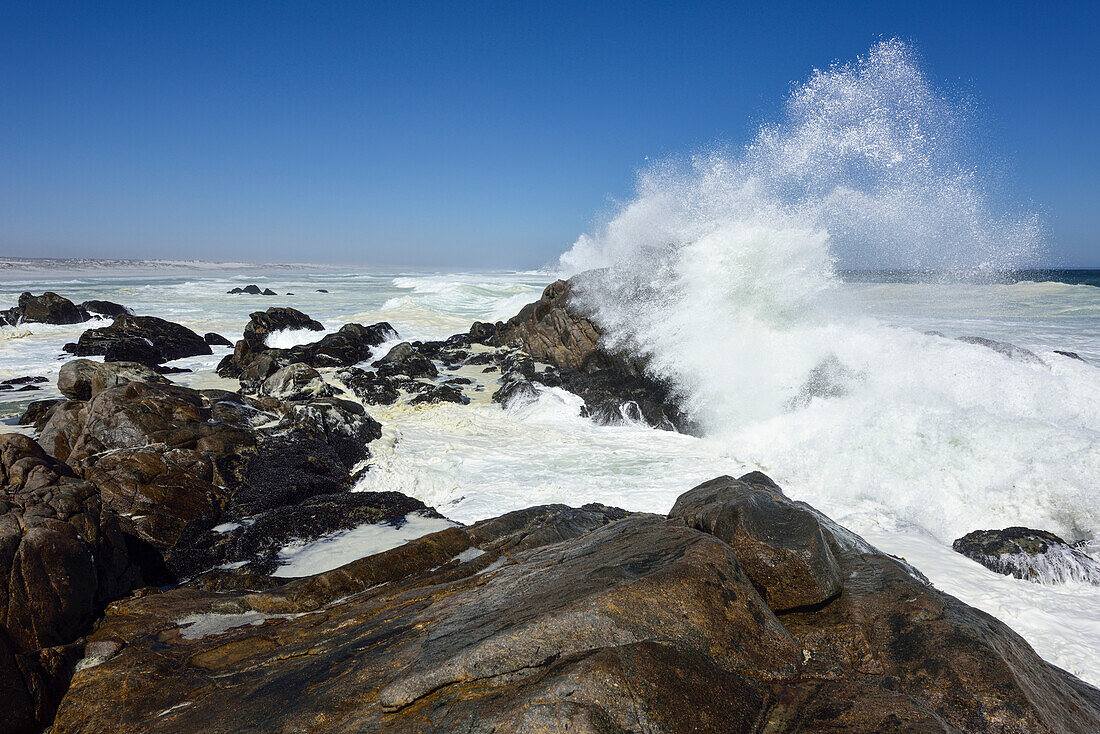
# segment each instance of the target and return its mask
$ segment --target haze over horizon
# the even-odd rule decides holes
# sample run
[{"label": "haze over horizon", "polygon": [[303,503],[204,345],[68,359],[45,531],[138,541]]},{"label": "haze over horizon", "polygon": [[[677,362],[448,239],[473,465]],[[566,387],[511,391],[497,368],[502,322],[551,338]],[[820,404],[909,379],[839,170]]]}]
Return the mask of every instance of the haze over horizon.
[{"label": "haze over horizon", "polygon": [[199,3],[174,8],[57,3],[8,5],[0,12],[0,78],[6,111],[0,120],[0,256],[198,259],[215,261],[365,263],[413,266],[524,268],[548,264],[632,193],[636,171],[650,161],[720,145],[742,146],[781,109],[788,90],[818,68],[857,57],[880,38],[899,37],[914,45],[930,78],[977,109],[975,133],[1008,202],[1038,211],[1049,248],[1045,265],[1100,266],[1096,243],[1098,186],[1094,23],[1084,2],[1029,9],[997,3],[819,7],[799,2],[776,6],[691,7],[485,4],[474,9],[427,3],[280,7]]}]

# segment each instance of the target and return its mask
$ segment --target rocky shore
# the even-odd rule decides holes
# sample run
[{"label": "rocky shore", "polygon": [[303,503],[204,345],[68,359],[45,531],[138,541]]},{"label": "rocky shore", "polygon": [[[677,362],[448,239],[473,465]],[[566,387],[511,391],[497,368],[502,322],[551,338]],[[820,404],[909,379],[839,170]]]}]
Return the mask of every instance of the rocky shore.
[{"label": "rocky shore", "polygon": [[[1045,662],[1008,626],[932,587],[915,568],[876,549],[806,504],[792,501],[767,476],[720,477],[685,491],[665,515],[639,514],[601,505],[535,507],[465,526],[453,526],[319,574],[289,579],[279,575],[287,550],[368,525],[399,526],[414,517],[442,519],[437,510],[396,492],[351,491],[371,463],[371,444],[383,434],[371,406],[467,402],[477,389],[503,404],[535,399],[541,391],[561,386],[583,398],[588,416],[600,422],[641,421],[665,430],[694,431],[671,388],[647,376],[642,358],[604,350],[601,327],[570,297],[575,284],[559,280],[507,322],[481,324],[441,342],[401,342],[390,324],[348,324],[306,345],[269,348],[269,335],[289,329],[322,332],[325,327],[298,310],[278,306],[255,312],[217,371],[240,384],[235,392],[174,385],[166,362],[209,352],[217,337],[115,305],[76,305],[55,294],[22,297],[2,318],[13,323],[101,314],[113,323],[87,330],[68,351],[105,360],[73,359],[61,369],[57,386],[64,399],[33,402],[22,419],[35,435],[0,435],[0,678],[8,703],[0,719],[0,732],[370,731],[787,732],[971,731],[988,732],[1094,732],[1100,730],[1100,691]],[[1006,541],[972,537],[975,554],[1048,553],[1054,540],[1015,533]]]}]

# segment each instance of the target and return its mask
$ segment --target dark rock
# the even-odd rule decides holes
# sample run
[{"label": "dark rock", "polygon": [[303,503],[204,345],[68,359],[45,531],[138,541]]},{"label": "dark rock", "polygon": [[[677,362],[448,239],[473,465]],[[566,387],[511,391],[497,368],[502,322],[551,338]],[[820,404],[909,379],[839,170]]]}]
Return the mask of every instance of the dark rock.
[{"label": "dark rock", "polygon": [[499,322],[495,324],[482,322],[473,322],[468,336],[471,343],[475,343],[496,346],[497,344],[499,330],[503,327],[503,323]]},{"label": "dark rock", "polygon": [[353,323],[345,324],[337,332],[327,335],[317,342],[295,347],[287,351],[287,359],[293,362],[302,362],[315,367],[352,366],[368,359],[372,356],[373,348],[397,336],[396,331],[386,321],[369,326]]},{"label": "dark rock", "polygon": [[48,457],[32,439],[16,434],[0,435],[0,591],[0,681],[5,695],[0,732],[38,731],[49,724],[84,647],[78,638],[90,631],[92,622],[108,603],[122,596],[141,583],[141,572],[130,557],[126,539],[114,514],[101,505],[95,485],[76,478],[69,467]]},{"label": "dark rock", "polygon": [[167,380],[145,365],[131,362],[109,362],[101,363],[85,359],[77,359],[65,363],[59,372],[57,382],[58,390],[66,397],[73,400],[89,400],[103,390],[131,382],[142,382],[168,384]]},{"label": "dark rock", "polygon": [[408,514],[416,512],[429,517],[442,517],[420,501],[396,492],[343,492],[309,497],[299,504],[276,507],[249,518],[237,527],[221,532],[207,531],[187,545],[187,553],[195,555],[188,564],[196,568],[213,568],[218,566],[246,562],[246,572],[263,575],[273,573],[278,567],[278,555],[281,549],[292,542],[308,542],[333,533],[369,524],[388,524],[400,526]]},{"label": "dark rock", "polygon": [[586,310],[578,304],[573,292],[583,280],[580,276],[569,281],[557,281],[546,288],[539,300],[526,306],[514,317],[497,329],[496,342],[501,345],[516,344],[528,355],[527,361],[501,364],[504,383],[517,379],[537,380],[534,361],[548,363],[558,369],[549,380],[585,399],[587,414],[597,421],[615,423],[628,419],[640,419],[656,427],[691,433],[697,429],[679,407],[677,398],[670,386],[646,375],[644,361],[626,353],[610,353],[601,347],[602,332]]},{"label": "dark rock", "polygon": [[18,392],[37,391],[41,389],[38,385],[32,384],[27,384],[18,388],[14,391]]},{"label": "dark rock", "polygon": [[433,378],[438,375],[438,371],[429,359],[419,352],[409,342],[403,342],[393,347],[383,358],[372,364],[382,376],[403,375],[415,378]]},{"label": "dark rock", "polygon": [[0,391],[10,391],[14,390],[12,385],[0,384]]},{"label": "dark rock", "polygon": [[21,376],[23,377],[11,378],[6,380],[0,381],[0,385],[8,385],[12,386],[30,384],[39,384],[48,382],[48,378],[41,376]]},{"label": "dark rock", "polygon": [[520,379],[506,381],[503,386],[492,395],[492,399],[505,407],[521,407],[536,402],[539,396],[539,390],[531,381]]},{"label": "dark rock", "polygon": [[1075,352],[1058,350],[1053,350],[1055,354],[1057,354],[1076,360],[1081,361],[1085,361],[1080,355]]},{"label": "dark rock", "polygon": [[1026,363],[1045,364],[1036,354],[1028,350],[1006,342],[1002,342],[982,337],[971,336],[957,337],[957,340],[965,343],[983,346],[999,353],[1010,359]]},{"label": "dark rock", "polygon": [[976,530],[954,541],[951,548],[998,573],[1041,583],[1063,583],[1067,581],[1079,581],[1100,585],[1100,563],[1052,533],[1021,527],[1012,527],[999,530]]},{"label": "dark rock", "polygon": [[118,316],[111,326],[84,331],[73,349],[67,344],[65,350],[80,356],[104,355],[107,361],[137,361],[150,366],[181,358],[212,353],[211,349],[199,335],[183,326],[154,316]]},{"label": "dark rock", "polygon": [[208,345],[215,346],[228,346],[232,347],[233,343],[225,337],[213,332],[209,332],[204,335],[203,339]]},{"label": "dark rock", "polygon": [[261,290],[257,285],[251,284],[244,287],[236,287],[226,293],[229,294],[238,294],[257,295],[261,295]]},{"label": "dark rock", "polygon": [[[901,561],[882,554],[807,506],[789,502],[765,476],[749,475],[741,483],[727,478],[679,504],[708,527],[731,529],[735,547],[676,518],[628,514],[602,506],[533,508],[461,528],[451,528],[319,575],[252,592],[175,589],[114,604],[90,638],[91,644],[116,643],[114,657],[77,673],[55,721],[54,733],[216,731],[579,731],[882,732],[886,731],[1095,732],[1100,724],[1100,692],[1041,660],[1021,638],[1004,625],[929,586]],[[824,542],[837,567],[841,592],[819,603],[776,613],[761,596],[746,570],[776,554],[787,565],[809,537]],[[754,521],[780,517],[784,504],[806,511],[793,526],[759,527]],[[209,634],[187,631],[198,621],[211,622]],[[816,589],[822,580],[812,574],[801,577]]]},{"label": "dark rock", "polygon": [[458,389],[448,385],[430,385],[428,388],[409,401],[409,405],[432,404],[443,402],[448,402],[460,404],[467,404],[471,401]]},{"label": "dark rock", "polygon": [[391,380],[373,372],[369,372],[360,368],[350,367],[338,371],[336,376],[357,398],[369,405],[388,405],[396,402],[399,396],[398,390]]},{"label": "dark rock", "polygon": [[815,398],[826,399],[844,397],[850,393],[850,384],[862,378],[862,375],[843,364],[835,355],[829,355],[812,369],[797,394],[786,403],[787,410],[794,410],[808,407]]},{"label": "dark rock", "polygon": [[37,400],[28,404],[24,412],[19,419],[18,423],[21,425],[30,425],[34,426],[36,431],[40,431],[48,416],[49,411],[57,405],[66,401],[59,399],[47,399],[43,400]]},{"label": "dark rock", "polygon": [[329,291],[325,289],[316,289],[316,292],[321,293],[329,293]]},{"label": "dark rock", "polygon": [[279,295],[276,292],[269,288],[265,288],[262,292],[261,295],[268,296],[275,296]]},{"label": "dark rock", "polygon": [[17,306],[0,314],[0,320],[13,325],[21,322],[42,323],[60,325],[81,323],[89,319],[88,314],[69,300],[55,293],[48,291],[39,296],[35,296],[29,292],[22,293],[19,297]]},{"label": "dark rock", "polygon": [[242,340],[236,343],[234,354],[225,358],[218,366],[217,370],[220,375],[228,377],[237,377],[262,353],[270,349],[265,342],[271,333],[290,329],[295,330],[305,329],[315,331],[324,331],[324,326],[299,310],[288,307],[274,307],[261,312],[253,312],[248,323],[245,327]]},{"label": "dark rock", "polygon": [[493,362],[494,356],[492,352],[479,352],[470,355],[466,360],[466,365],[485,365]]},{"label": "dark rock", "polygon": [[82,303],[79,307],[91,315],[102,317],[113,318],[124,315],[133,315],[133,312],[128,308],[120,304],[103,300],[90,300]]}]

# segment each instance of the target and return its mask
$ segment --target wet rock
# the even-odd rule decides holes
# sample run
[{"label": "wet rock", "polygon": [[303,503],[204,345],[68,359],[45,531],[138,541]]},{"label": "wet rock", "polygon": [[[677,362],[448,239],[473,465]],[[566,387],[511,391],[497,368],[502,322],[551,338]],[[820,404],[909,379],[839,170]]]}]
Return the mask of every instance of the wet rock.
[{"label": "wet rock", "polygon": [[262,293],[261,289],[256,284],[251,284],[244,287],[236,287],[227,292],[227,294],[238,294],[257,295],[261,295]]},{"label": "wet rock", "polygon": [[1075,352],[1058,350],[1053,350],[1055,354],[1061,355],[1071,359],[1084,362],[1085,361],[1080,355]]},{"label": "wet rock", "polygon": [[340,370],[336,373],[336,377],[359,399],[368,405],[390,405],[397,401],[399,394],[398,389],[391,380],[374,372],[369,372],[360,368],[351,367]]},{"label": "wet rock", "polygon": [[38,297],[26,291],[20,295],[16,307],[0,312],[0,322],[13,325],[25,322],[53,324],[58,325],[81,323],[89,319],[88,314],[69,300],[55,293],[47,291]]},{"label": "wet rock", "polygon": [[30,384],[40,384],[48,382],[48,378],[41,376],[21,376],[23,377],[12,378],[0,381],[0,385],[16,386]]},{"label": "wet rock", "polygon": [[422,391],[409,401],[410,405],[434,404],[442,402],[447,402],[461,404],[467,404],[471,401],[461,391],[461,390],[449,385],[436,385],[432,384]]},{"label": "wet rock", "polygon": [[332,389],[325,382],[319,373],[313,368],[301,363],[295,363],[279,369],[263,381],[260,391],[262,395],[288,401],[303,400],[320,397],[329,397],[332,393]]},{"label": "wet rock", "polygon": [[1021,527],[1012,527],[999,530],[976,530],[954,541],[951,548],[998,573],[1041,583],[1063,583],[1067,581],[1078,581],[1100,585],[1100,563],[1052,533]]},{"label": "wet rock", "polygon": [[[500,365],[504,384],[517,379],[534,380],[564,387],[585,400],[587,415],[600,422],[617,423],[630,419],[640,419],[656,427],[691,433],[697,429],[679,408],[677,399],[670,386],[647,375],[643,361],[629,354],[608,352],[601,347],[602,331],[577,301],[573,293],[580,281],[579,277],[567,281],[559,280],[547,287],[539,300],[526,306],[515,316],[496,330],[495,342],[501,345],[518,344],[528,360]],[[548,377],[536,375],[535,361],[547,363],[556,368]]]},{"label": "wet rock", "polygon": [[327,335],[317,342],[295,347],[287,351],[286,358],[292,362],[302,362],[315,367],[349,367],[369,359],[373,353],[373,348],[397,336],[396,331],[386,321],[369,326],[353,323],[345,324],[337,332]]},{"label": "wet rock", "polygon": [[0,732],[39,731],[49,723],[84,646],[78,639],[89,631],[93,621],[107,604],[141,583],[141,572],[129,554],[127,541],[114,514],[101,505],[95,485],[76,478],[69,467],[48,457],[34,441],[19,434],[0,435],[0,593],[0,682],[5,694]]},{"label": "wet rock", "polygon": [[[601,506],[532,508],[462,528],[447,529],[322,574],[252,593],[181,588],[115,603],[90,640],[120,646],[113,658],[78,673],[56,719],[54,732],[263,731],[778,731],[846,731],[1094,732],[1100,722],[1100,692],[1044,662],[1005,625],[928,586],[902,562],[882,554],[807,506],[789,502],[765,476],[749,475],[740,483],[727,477],[682,499],[680,516],[632,515]],[[832,553],[841,590],[819,603],[777,612],[764,599],[773,589],[755,582],[747,569],[775,557],[791,564],[809,537]],[[787,504],[806,511],[791,525],[769,525]],[[685,524],[689,516],[735,543]],[[820,591],[821,578],[801,572],[806,583]]]},{"label": "wet rock", "polygon": [[232,347],[234,343],[222,335],[212,332],[210,332],[205,334],[203,338],[206,343],[211,346],[227,346]]},{"label": "wet rock", "polygon": [[243,338],[236,343],[233,355],[228,355],[217,367],[218,374],[225,377],[237,377],[260,355],[270,349],[265,342],[271,333],[286,330],[301,330],[324,331],[324,326],[299,310],[288,307],[273,307],[266,310],[251,313],[249,322],[244,329]]},{"label": "wet rock", "polygon": [[33,401],[28,404],[24,412],[20,417],[18,421],[19,425],[30,425],[34,426],[36,431],[41,431],[42,427],[47,419],[50,411],[57,405],[66,401],[59,399],[47,399]]},{"label": "wet rock", "polygon": [[80,308],[89,314],[98,317],[114,318],[124,315],[133,315],[133,312],[128,308],[120,304],[103,300],[89,300],[80,304]]},{"label": "wet rock", "polygon": [[80,356],[104,355],[106,361],[134,361],[151,366],[186,357],[213,353],[202,337],[184,326],[155,317],[123,315],[117,318],[111,326],[84,331],[75,345],[66,345],[65,350]]},{"label": "wet rock", "polygon": [[539,396],[539,390],[531,381],[522,379],[513,379],[505,382],[503,386],[492,395],[492,400],[507,408],[516,408],[536,402]]},{"label": "wet rock", "polygon": [[403,375],[414,378],[435,378],[438,374],[437,369],[428,358],[418,351],[409,342],[403,342],[393,347],[382,359],[373,363],[379,374],[383,376]]},{"label": "wet rock", "polygon": [[849,394],[851,384],[863,378],[861,374],[845,365],[834,355],[830,354],[812,369],[797,394],[786,403],[786,410],[796,410],[809,406],[815,398],[828,399],[843,397]]},{"label": "wet rock", "polygon": [[1006,342],[1002,342],[982,337],[972,336],[964,336],[957,339],[962,342],[986,347],[1001,354],[1010,359],[1024,363],[1045,364],[1036,354],[1028,350]]},{"label": "wet rock", "polygon": [[316,292],[321,293],[329,293],[329,291],[325,289],[316,289],[315,293]]},{"label": "wet rock", "polygon": [[59,371],[57,383],[58,390],[66,397],[73,400],[89,400],[103,390],[131,382],[140,382],[168,384],[168,381],[151,368],[135,362],[107,362],[101,363],[85,359],[77,359],[67,362]]},{"label": "wet rock", "polygon": [[293,542],[308,542],[336,532],[370,524],[402,524],[408,514],[415,512],[430,517],[441,517],[437,512],[420,501],[397,492],[343,492],[310,497],[298,504],[277,507],[247,518],[239,523],[225,523],[219,532],[209,529],[187,544],[188,553],[194,555],[188,565],[205,569],[244,563],[246,573],[265,575],[273,573],[279,566],[278,557],[282,549]]},{"label": "wet rock", "polygon": [[468,336],[471,343],[496,346],[498,341],[498,336],[500,329],[504,326],[503,322],[492,323],[480,322],[473,322]]},{"label": "wet rock", "polygon": [[268,296],[275,296],[279,295],[276,292],[269,288],[265,288],[262,292],[261,295]]},{"label": "wet rock", "polygon": [[668,517],[683,520],[686,525],[714,535],[734,549],[745,571],[772,611],[779,612],[823,604],[841,592],[840,568],[829,546],[825,530],[813,513],[794,504],[775,485],[754,487],[747,483],[727,476],[707,482],[680,496]]}]

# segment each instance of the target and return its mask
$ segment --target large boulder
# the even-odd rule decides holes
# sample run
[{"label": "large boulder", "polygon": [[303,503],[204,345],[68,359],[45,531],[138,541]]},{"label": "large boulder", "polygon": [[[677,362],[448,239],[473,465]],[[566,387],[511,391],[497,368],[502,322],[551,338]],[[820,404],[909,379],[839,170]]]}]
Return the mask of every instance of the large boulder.
[{"label": "large boulder", "polygon": [[1100,585],[1100,563],[1053,533],[1021,527],[1011,527],[998,530],[976,530],[954,541],[951,548],[998,573],[1040,583],[1063,583],[1067,581],[1077,581]]},{"label": "large boulder", "polygon": [[299,400],[306,400],[316,397],[329,397],[332,393],[332,389],[323,379],[316,369],[302,363],[295,363],[279,369],[264,379],[259,390],[262,395],[288,401]]},{"label": "large boulder", "polygon": [[66,397],[73,400],[89,400],[103,390],[131,382],[142,382],[168,384],[168,381],[151,368],[137,362],[107,362],[101,363],[86,359],[76,359],[68,362],[60,369],[57,381],[58,390]]},{"label": "large boulder", "polygon": [[0,312],[0,323],[16,324],[24,322],[43,323],[59,325],[80,323],[89,319],[88,313],[69,300],[55,293],[47,291],[38,297],[26,291],[20,295],[16,307]]},{"label": "large boulder", "polygon": [[95,485],[77,478],[69,467],[48,457],[32,439],[18,434],[0,435],[0,586],[0,684],[5,692],[0,732],[37,732],[50,722],[76,662],[82,655],[83,645],[78,638],[87,633],[104,606],[140,584],[143,575],[129,553],[129,545],[114,514],[102,505]]},{"label": "large boulder", "polygon": [[[1021,638],[996,620],[931,587],[909,565],[885,555],[807,506],[790,502],[766,477],[751,474],[738,481],[725,477],[680,499],[676,516],[632,515],[600,506],[531,508],[463,528],[451,528],[325,573],[254,593],[180,588],[115,604],[90,639],[113,652],[77,673],[55,721],[54,732],[286,731],[869,732],[895,731],[1094,732],[1100,727],[1100,692],[1041,660]],[[814,589],[794,595],[824,600],[788,608],[793,590],[758,570],[775,559]],[[812,548],[809,568],[798,568],[799,549]]]},{"label": "large boulder", "polygon": [[202,337],[184,326],[155,317],[122,315],[116,318],[112,325],[96,329],[89,329],[82,334],[77,343],[65,345],[65,350],[79,356],[103,355],[106,361],[135,361],[152,367],[168,361],[191,356],[211,354],[212,350]]}]

